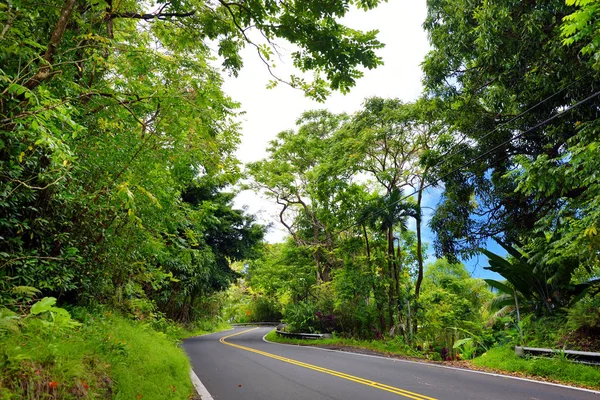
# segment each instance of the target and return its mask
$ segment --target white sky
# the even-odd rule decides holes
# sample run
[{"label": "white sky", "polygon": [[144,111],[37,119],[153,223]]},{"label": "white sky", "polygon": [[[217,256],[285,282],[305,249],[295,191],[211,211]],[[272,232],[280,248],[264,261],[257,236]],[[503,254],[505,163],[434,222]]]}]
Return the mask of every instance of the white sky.
[{"label": "white sky", "polygon": [[[240,119],[243,137],[237,156],[244,163],[265,159],[267,143],[280,131],[295,128],[295,120],[306,110],[324,108],[336,113],[342,112],[351,113],[359,110],[365,98],[375,96],[390,98],[399,98],[404,101],[415,100],[422,91],[421,81],[422,73],[420,65],[429,47],[422,25],[426,15],[426,1],[391,0],[368,12],[352,10],[342,22],[349,27],[365,31],[375,29],[380,31],[378,39],[387,46],[377,52],[383,59],[384,65],[374,70],[367,71],[348,95],[334,94],[323,104],[305,98],[302,92],[281,84],[273,89],[267,89],[266,85],[271,78],[265,66],[251,47],[243,51],[244,67],[237,78],[225,77],[224,91],[241,104],[241,110],[246,113]],[[249,212],[256,214],[263,223],[273,223],[274,227],[266,238],[270,242],[281,241],[285,234],[279,226],[276,217],[278,209],[274,202],[264,199],[257,193],[246,191],[238,195],[235,202],[236,207],[247,206]],[[286,78],[292,71],[290,58],[277,61],[276,75]],[[286,49],[285,43],[278,43]]]}]

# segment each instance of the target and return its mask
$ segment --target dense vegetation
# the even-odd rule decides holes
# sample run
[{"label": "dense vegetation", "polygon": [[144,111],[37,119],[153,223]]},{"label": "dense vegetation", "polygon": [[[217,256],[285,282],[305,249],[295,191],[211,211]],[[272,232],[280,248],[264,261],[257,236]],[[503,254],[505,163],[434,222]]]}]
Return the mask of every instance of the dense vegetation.
[{"label": "dense vegetation", "polygon": [[[145,371],[135,364],[146,361],[124,356],[110,374],[107,365],[121,352],[139,356],[148,346],[161,347],[160,337],[142,329],[177,330],[175,322],[192,326],[200,320],[220,316],[220,293],[239,277],[230,264],[255,257],[265,231],[247,212],[234,208],[232,201],[242,172],[234,153],[239,142],[239,127],[235,121],[237,104],[222,91],[219,61],[226,72],[235,75],[244,64],[239,51],[245,46],[255,47],[268,69],[278,38],[295,44],[294,64],[301,72],[314,71],[313,81],[299,76],[275,77],[272,83],[285,82],[320,100],[332,90],[347,91],[362,74],[358,67],[373,68],[382,63],[374,51],[382,46],[375,38],[376,32],[359,32],[337,22],[348,12],[349,0],[288,2],[256,1],[240,3],[194,0],[172,1],[54,0],[42,2],[13,0],[0,3],[0,323],[1,397],[56,398],[88,397],[86,385],[94,390],[89,396],[112,394],[133,399],[135,383],[121,385],[128,367],[140,372],[135,379],[149,380],[160,371]],[[161,390],[176,391],[183,399],[191,392],[184,358],[171,342],[173,357],[163,354],[161,361],[146,360],[148,370],[166,363],[187,384],[165,383]],[[98,303],[139,323],[133,325],[116,317],[108,320],[94,307]],[[80,322],[68,325],[73,332],[55,330],[56,321],[79,316]],[[59,304],[39,318],[33,309],[57,300]],[[105,385],[88,378],[96,372],[109,376]],[[378,1],[353,1],[364,10],[374,7]],[[93,316],[86,319],[72,307],[88,307]],[[254,43],[247,34],[260,33],[267,43]],[[139,331],[140,339],[125,344],[134,329]],[[22,340],[40,335],[39,339],[20,347]],[[167,397],[164,392],[154,391],[155,397]],[[29,383],[19,384],[20,377],[27,377]]]},{"label": "dense vegetation", "polygon": [[[314,78],[273,76],[271,84],[286,83],[321,101],[333,90],[348,92],[365,69],[379,66],[377,32],[359,32],[338,23],[352,5],[366,10],[376,6],[378,0],[212,1],[57,0],[38,2],[14,0],[0,4],[0,346],[0,395],[63,398],[122,393],[123,398],[140,395],[123,365],[145,362],[147,376],[158,373],[161,358],[170,357],[174,363],[160,389],[185,397],[191,393],[183,354],[173,347],[182,323],[192,326],[202,320],[285,320],[289,330],[331,332],[348,340],[385,340],[381,345],[436,359],[470,358],[496,346],[523,344],[600,350],[600,185],[598,7],[595,1],[498,2],[429,0],[425,27],[433,48],[423,61],[424,95],[412,103],[372,97],[352,116],[319,109],[302,113],[295,129],[279,133],[268,149],[268,158],[242,167],[234,155],[239,139],[235,102],[222,92],[217,58],[226,72],[235,75],[243,65],[239,50],[250,45],[270,71],[279,38],[294,43],[293,62],[300,72],[314,72]],[[244,177],[246,187],[266,194],[278,208],[279,221],[289,234],[285,243],[263,244],[265,228],[231,203]],[[503,281],[473,279],[461,261],[483,252]],[[500,255],[481,249],[495,239],[507,254]],[[173,350],[167,355],[149,352],[148,343]],[[432,244],[424,240],[426,228],[436,236]],[[249,31],[258,32],[265,42],[254,42]]]},{"label": "dense vegetation", "polygon": [[[408,104],[396,99],[369,98],[354,115],[336,115],[322,109],[301,114],[296,129],[282,132],[270,143],[268,158],[248,165],[253,188],[261,191],[278,205],[280,223],[290,234],[287,242],[266,247],[261,258],[249,263],[245,284],[248,293],[282,313],[288,330],[334,332],[343,338],[401,340],[410,355],[416,351],[435,359],[471,358],[495,346],[514,344],[590,350],[600,350],[600,268],[598,231],[600,198],[598,122],[600,85],[596,53],[598,9],[593,1],[574,8],[573,2],[485,2],[430,0],[425,25],[432,47],[423,63],[425,88],[422,98]],[[482,253],[489,259],[488,269],[501,275],[505,280],[473,279],[460,261]],[[495,240],[504,251],[499,255],[484,249]],[[430,229],[436,238],[432,243],[424,243],[423,229]],[[426,256],[430,245],[437,259]],[[427,204],[437,203],[432,212]]]}]

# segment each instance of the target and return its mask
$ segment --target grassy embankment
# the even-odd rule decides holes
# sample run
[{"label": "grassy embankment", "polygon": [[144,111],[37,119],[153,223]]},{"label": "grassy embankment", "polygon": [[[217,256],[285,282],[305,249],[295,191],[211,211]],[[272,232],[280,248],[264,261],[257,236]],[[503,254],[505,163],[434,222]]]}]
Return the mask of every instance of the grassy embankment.
[{"label": "grassy embankment", "polygon": [[[531,378],[541,378],[545,380],[595,389],[600,389],[600,367],[573,363],[557,357],[553,358],[521,358],[515,355],[512,347],[506,346],[491,349],[481,356],[469,361],[453,362],[452,366],[460,366],[493,372],[503,372]],[[279,343],[331,347],[354,348],[361,350],[366,350],[394,356],[425,359],[424,355],[410,350],[407,346],[392,340],[385,341],[377,340],[370,341],[341,338],[310,340],[292,339],[278,336],[274,330],[265,336],[267,340]]]},{"label": "grassy embankment", "polygon": [[58,313],[49,319],[31,315],[24,317],[0,315],[0,399],[40,399],[44,398],[61,399],[175,399],[188,400],[197,396],[189,378],[190,363],[184,352],[177,344],[180,338],[206,333],[206,327],[189,331],[172,324],[161,332],[150,324],[132,320],[110,312],[91,313],[80,310],[76,313],[80,324],[73,319],[63,324],[57,324]]}]

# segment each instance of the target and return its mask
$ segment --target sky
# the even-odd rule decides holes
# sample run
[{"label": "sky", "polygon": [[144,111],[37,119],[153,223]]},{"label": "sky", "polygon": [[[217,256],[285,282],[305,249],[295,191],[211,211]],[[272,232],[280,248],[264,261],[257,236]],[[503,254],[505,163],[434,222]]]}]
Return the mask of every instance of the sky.
[{"label": "sky", "polygon": [[[302,92],[283,84],[267,90],[267,83],[272,79],[266,67],[258,57],[255,49],[248,47],[242,53],[244,66],[237,77],[224,77],[224,91],[236,101],[240,103],[243,114],[239,119],[241,125],[242,139],[237,155],[241,162],[246,163],[265,158],[267,145],[281,131],[295,128],[295,123],[303,111],[325,108],[334,113],[344,112],[351,114],[359,110],[365,98],[372,97],[398,98],[405,102],[416,100],[422,92],[421,78],[423,74],[420,65],[430,47],[422,24],[426,16],[426,1],[405,1],[391,0],[370,11],[352,10],[341,22],[348,26],[362,31],[379,29],[378,39],[386,46],[377,52],[385,64],[374,70],[367,70],[349,94],[334,93],[323,104],[306,98]],[[245,207],[263,223],[272,223],[273,227],[265,239],[270,242],[278,242],[283,240],[285,233],[278,224],[276,216],[278,209],[272,200],[268,200],[251,191],[244,191],[235,198],[236,207]],[[275,73],[284,79],[294,72],[291,58],[287,57],[293,48],[280,41],[282,57],[276,63]],[[487,265],[486,257],[465,263],[474,276],[492,276],[482,266]],[[431,191],[424,199],[428,207],[434,207],[440,195]],[[424,229],[424,240],[431,242],[433,238],[430,230]]]}]

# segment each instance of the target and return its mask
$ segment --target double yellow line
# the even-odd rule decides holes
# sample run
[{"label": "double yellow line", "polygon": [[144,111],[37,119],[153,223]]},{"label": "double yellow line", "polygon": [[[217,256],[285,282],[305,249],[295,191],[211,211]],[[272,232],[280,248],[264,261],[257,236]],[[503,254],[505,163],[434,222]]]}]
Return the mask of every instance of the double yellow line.
[{"label": "double yellow line", "polygon": [[351,375],[341,372],[325,368],[291,359],[262,351],[233,343],[227,342],[226,339],[249,332],[259,328],[253,328],[225,336],[220,339],[220,343],[230,346],[278,360],[305,368],[320,372],[358,383],[396,394],[401,396],[415,400],[437,400],[437,399],[419,394],[395,387]]}]

